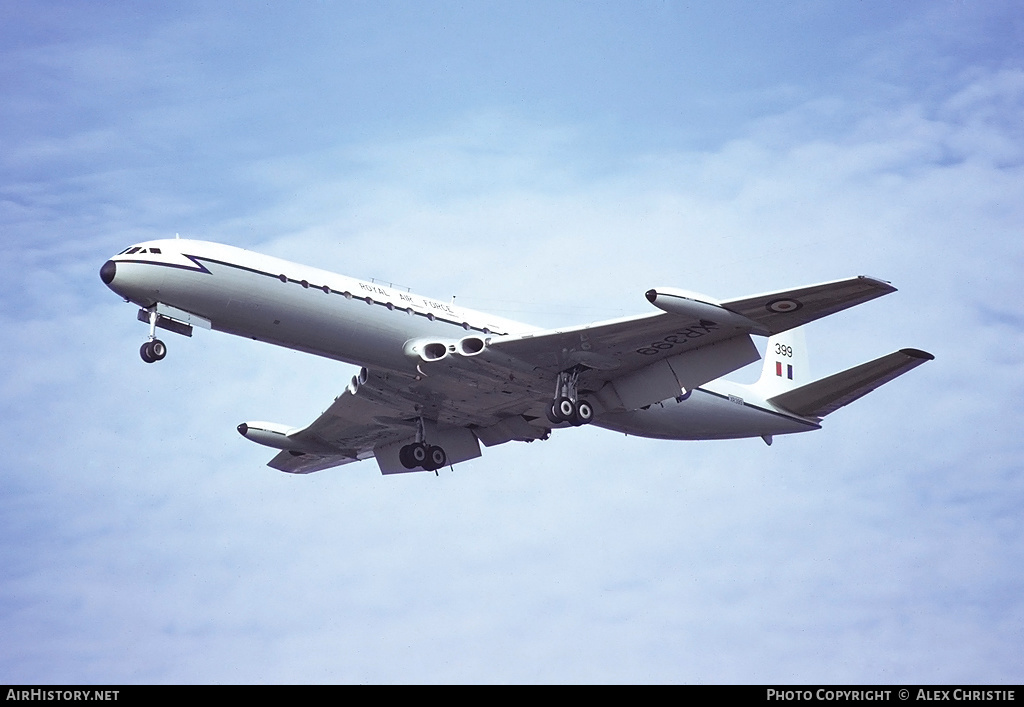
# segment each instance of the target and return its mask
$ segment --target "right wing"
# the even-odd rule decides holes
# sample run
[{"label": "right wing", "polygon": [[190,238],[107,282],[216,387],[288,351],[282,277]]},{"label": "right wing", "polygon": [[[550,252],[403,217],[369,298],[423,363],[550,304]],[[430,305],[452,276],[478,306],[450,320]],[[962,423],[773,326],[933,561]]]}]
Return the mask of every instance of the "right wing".
[{"label": "right wing", "polygon": [[493,338],[479,358],[504,367],[516,366],[552,376],[577,364],[587,367],[580,380],[581,387],[593,393],[604,410],[631,410],[663,400],[735,371],[760,358],[750,338],[751,334],[767,335],[785,331],[895,291],[889,283],[873,278],[861,276],[832,282],[720,302],[670,288],[646,292],[647,299],[665,311],[571,328],[537,332],[522,336]]}]

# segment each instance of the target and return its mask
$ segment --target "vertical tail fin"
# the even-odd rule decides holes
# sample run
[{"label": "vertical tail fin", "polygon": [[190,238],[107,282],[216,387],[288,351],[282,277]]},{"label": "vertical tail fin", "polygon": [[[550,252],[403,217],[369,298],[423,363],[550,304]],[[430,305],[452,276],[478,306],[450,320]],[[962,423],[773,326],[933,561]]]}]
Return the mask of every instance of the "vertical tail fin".
[{"label": "vertical tail fin", "polygon": [[803,327],[798,327],[772,336],[768,339],[761,376],[752,388],[766,399],[794,389],[811,382],[811,377]]}]

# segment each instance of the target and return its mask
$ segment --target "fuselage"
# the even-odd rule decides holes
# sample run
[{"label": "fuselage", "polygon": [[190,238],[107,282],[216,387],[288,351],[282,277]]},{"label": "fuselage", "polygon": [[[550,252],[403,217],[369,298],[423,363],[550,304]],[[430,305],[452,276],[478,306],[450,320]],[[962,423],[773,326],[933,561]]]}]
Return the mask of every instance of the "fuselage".
[{"label": "fuselage", "polygon": [[[455,341],[468,338],[528,334],[540,328],[414,294],[392,286],[357,279],[227,245],[188,239],[167,239],[139,243],[112,257],[101,269],[101,278],[113,292],[147,310],[167,304],[206,322],[212,329],[368,368],[416,374],[417,360],[409,355],[408,342],[429,339]],[[593,424],[633,435],[669,439],[709,439],[775,435],[817,429],[816,421],[789,415],[759,398],[754,388],[719,379],[688,393],[639,410],[599,413]]]},{"label": "fuselage", "polygon": [[227,245],[187,239],[169,239],[138,244],[109,259],[103,279],[111,290],[143,308],[163,302],[208,320],[213,329],[357,365],[401,371],[415,370],[415,365],[402,349],[408,340],[426,337],[457,339],[473,332],[482,336],[527,333],[535,327],[417,295],[379,283],[360,280]]}]

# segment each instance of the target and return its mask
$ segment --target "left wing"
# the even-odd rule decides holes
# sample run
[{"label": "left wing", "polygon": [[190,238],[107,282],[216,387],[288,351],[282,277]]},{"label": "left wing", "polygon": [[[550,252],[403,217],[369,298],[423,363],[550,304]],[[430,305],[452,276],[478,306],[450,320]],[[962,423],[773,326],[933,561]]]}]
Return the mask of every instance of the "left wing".
[{"label": "left wing", "polygon": [[287,433],[287,441],[292,448],[283,450],[268,465],[288,473],[309,473],[375,456],[374,449],[415,435],[415,426],[409,426],[405,420],[411,416],[415,418],[414,406],[405,402],[400,396],[387,395],[389,388],[386,377],[366,375],[356,376],[344,392],[336,398],[332,405],[307,427]]}]

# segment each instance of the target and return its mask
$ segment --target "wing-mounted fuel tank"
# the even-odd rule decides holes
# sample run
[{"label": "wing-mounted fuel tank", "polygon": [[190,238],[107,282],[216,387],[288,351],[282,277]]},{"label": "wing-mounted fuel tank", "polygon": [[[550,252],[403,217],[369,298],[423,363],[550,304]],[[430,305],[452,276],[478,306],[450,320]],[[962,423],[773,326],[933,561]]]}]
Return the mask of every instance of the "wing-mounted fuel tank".
[{"label": "wing-mounted fuel tank", "polygon": [[338,450],[331,445],[311,439],[307,436],[298,437],[303,429],[271,422],[258,421],[241,423],[237,427],[238,432],[246,439],[265,446],[294,453],[337,454]]},{"label": "wing-mounted fuel tank", "polygon": [[760,324],[742,315],[725,308],[713,297],[676,288],[652,288],[645,293],[646,298],[655,306],[666,312],[697,320],[709,320],[720,325],[728,325],[747,330],[749,333],[767,336],[769,332]]},{"label": "wing-mounted fuel tank", "polygon": [[299,451],[305,448],[289,437],[290,433],[298,432],[298,428],[271,422],[256,421],[242,423],[237,426],[238,432],[247,439],[256,443],[276,449],[291,451]]}]

